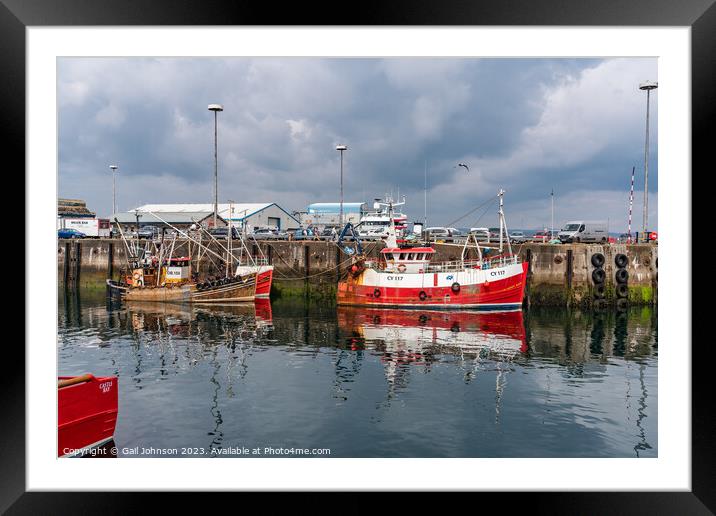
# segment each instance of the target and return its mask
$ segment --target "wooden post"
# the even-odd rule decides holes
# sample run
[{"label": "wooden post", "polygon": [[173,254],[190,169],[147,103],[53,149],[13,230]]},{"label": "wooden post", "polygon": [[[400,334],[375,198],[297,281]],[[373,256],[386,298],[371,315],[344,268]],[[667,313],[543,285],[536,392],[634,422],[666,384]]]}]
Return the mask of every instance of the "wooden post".
[{"label": "wooden post", "polygon": [[268,265],[272,265],[273,264],[272,255],[272,251],[273,247],[271,245],[267,244],[266,243],[267,249],[266,257],[267,256]]},{"label": "wooden post", "polygon": [[68,287],[68,283],[70,270],[70,243],[66,241],[65,246],[64,256],[63,275],[63,281],[65,289]]},{"label": "wooden post", "polygon": [[341,262],[341,258],[342,256],[340,247],[336,246],[336,258],[335,256],[336,263],[336,283],[340,282],[341,274],[340,266]]},{"label": "wooden post", "polygon": [[567,304],[569,305],[571,301],[572,293],[573,262],[573,249],[567,250],[566,269],[565,275],[566,277],[566,286]]},{"label": "wooden post", "polygon": [[74,278],[74,282],[75,288],[79,286],[80,273],[81,269],[81,244],[78,240],[75,245],[75,265]]},{"label": "wooden post", "polygon": [[310,247],[307,243],[304,247],[304,271],[305,275],[304,280],[304,292],[307,297],[308,293],[309,284],[310,264]]},{"label": "wooden post", "polygon": [[114,246],[113,242],[110,241],[108,244],[108,258],[107,277],[111,280],[113,276],[113,250]]}]

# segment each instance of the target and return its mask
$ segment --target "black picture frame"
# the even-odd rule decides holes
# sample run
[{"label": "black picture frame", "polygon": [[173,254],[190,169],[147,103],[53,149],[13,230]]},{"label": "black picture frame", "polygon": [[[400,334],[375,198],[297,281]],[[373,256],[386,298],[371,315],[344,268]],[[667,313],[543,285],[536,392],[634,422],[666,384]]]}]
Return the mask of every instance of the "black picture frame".
[{"label": "black picture frame", "polygon": [[[188,0],[123,0],[0,0],[0,110],[2,123],[4,158],[14,157],[15,169],[25,166],[25,30],[26,26],[179,25],[282,25],[286,24],[365,25],[453,25],[690,26],[692,38],[692,146],[693,170],[701,163],[710,170],[714,166],[706,159],[713,144],[716,96],[716,7],[713,0],[694,0],[675,2],[668,0],[631,0],[572,1],[520,0],[497,2],[471,2],[455,0],[428,3],[405,0],[352,4],[330,11],[320,3],[288,3],[278,6],[264,3]],[[714,407],[709,380],[711,375],[707,340],[692,348],[692,491],[687,493],[486,493],[503,507],[527,506],[532,513],[575,514],[592,512],[622,514],[709,514],[716,510],[716,477]],[[149,494],[105,493],[25,493],[25,349],[14,343],[6,342],[4,357],[7,365],[2,374],[2,407],[4,424],[0,426],[0,510],[11,514],[107,511],[113,513],[146,510]],[[678,321],[684,328],[684,341],[666,344],[684,346],[691,345],[691,321]],[[185,504],[184,497],[171,492],[162,502],[164,510],[171,510],[171,504]]]}]

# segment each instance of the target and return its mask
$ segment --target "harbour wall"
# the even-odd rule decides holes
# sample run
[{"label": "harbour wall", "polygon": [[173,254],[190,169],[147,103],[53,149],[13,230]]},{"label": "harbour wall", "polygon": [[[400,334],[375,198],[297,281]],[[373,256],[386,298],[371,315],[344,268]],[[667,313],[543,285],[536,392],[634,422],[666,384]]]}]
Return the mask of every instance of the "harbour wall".
[{"label": "harbour wall", "polygon": [[[601,253],[606,258],[603,267],[605,274],[603,298],[607,304],[616,302],[616,254],[627,255],[628,297],[630,304],[643,305],[658,304],[658,246],[649,244],[620,244],[600,245],[578,244],[557,245],[529,243],[512,247],[522,258],[530,263],[526,293],[526,304],[554,306],[593,306],[596,288],[593,279],[594,266],[591,259],[594,254]],[[262,241],[248,246],[253,255],[262,254],[275,269],[272,296],[306,296],[322,299],[335,299],[335,289],[339,278],[351,261],[333,242],[313,241]],[[58,285],[63,288],[103,289],[107,278],[119,279],[120,271],[127,265],[127,249],[122,239],[93,239],[69,240],[59,239],[58,244]],[[462,244],[435,244],[436,253],[433,261],[459,260],[462,252]],[[224,267],[217,257],[205,253],[199,263],[199,274],[204,275],[221,275]],[[176,241],[173,256],[196,254],[191,242]],[[363,245],[367,255],[377,257],[383,243],[371,242]],[[219,254],[223,254],[215,243],[209,247]]]}]

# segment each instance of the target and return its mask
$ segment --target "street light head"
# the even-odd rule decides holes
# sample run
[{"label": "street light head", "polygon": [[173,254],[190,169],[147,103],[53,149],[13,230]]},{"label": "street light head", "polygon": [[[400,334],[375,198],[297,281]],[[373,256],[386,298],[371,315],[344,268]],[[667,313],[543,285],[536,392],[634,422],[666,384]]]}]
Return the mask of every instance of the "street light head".
[{"label": "street light head", "polygon": [[116,165],[110,165],[110,167],[108,167],[114,171],[119,167]]},{"label": "street light head", "polygon": [[347,150],[349,148],[345,145],[337,145],[336,148],[336,150],[341,151]]},{"label": "street light head", "polygon": [[657,88],[659,83],[650,81],[645,81],[639,85],[639,89],[642,90],[652,90]]},{"label": "street light head", "polygon": [[223,105],[219,104],[209,104],[208,106],[208,110],[218,112],[218,111],[222,111],[224,110]]}]

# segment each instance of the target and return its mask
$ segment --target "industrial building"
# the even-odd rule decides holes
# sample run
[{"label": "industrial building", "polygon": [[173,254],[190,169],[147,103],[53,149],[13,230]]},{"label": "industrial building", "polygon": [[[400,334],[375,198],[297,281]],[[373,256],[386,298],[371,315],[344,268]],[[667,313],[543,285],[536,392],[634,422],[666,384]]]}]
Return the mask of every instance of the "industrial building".
[{"label": "industrial building", "polygon": [[[115,220],[121,224],[123,230],[133,230],[146,226],[155,226],[161,228],[167,228],[172,227],[182,230],[189,229],[193,224],[198,224],[206,228],[213,226],[213,211],[168,212],[144,211],[140,208],[134,211],[118,213],[113,216],[112,221],[115,224]],[[217,217],[217,226],[226,226],[227,222],[221,217]]]},{"label": "industrial building", "polygon": [[[308,206],[306,212],[301,214],[301,221],[304,226],[318,226],[322,227],[329,226],[338,226],[340,223],[340,202],[333,202],[331,203],[313,203]],[[343,224],[350,222],[355,226],[359,223],[364,213],[366,213],[368,207],[366,203],[356,202],[343,202]]]},{"label": "industrial building", "polygon": [[[219,203],[217,212],[221,220],[218,225],[226,225],[230,223],[237,228],[244,229],[249,233],[258,229],[270,227],[280,230],[288,230],[297,228],[301,225],[296,218],[275,203]],[[174,225],[178,223],[191,225],[195,221],[199,221],[206,227],[213,227],[213,204],[147,204],[125,213],[116,215],[123,225],[131,219],[136,226],[136,213],[141,214],[140,225],[159,223],[158,217]],[[157,214],[152,218],[151,214]]]}]

